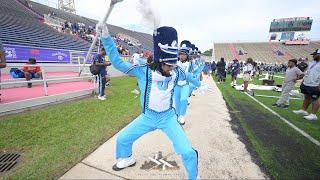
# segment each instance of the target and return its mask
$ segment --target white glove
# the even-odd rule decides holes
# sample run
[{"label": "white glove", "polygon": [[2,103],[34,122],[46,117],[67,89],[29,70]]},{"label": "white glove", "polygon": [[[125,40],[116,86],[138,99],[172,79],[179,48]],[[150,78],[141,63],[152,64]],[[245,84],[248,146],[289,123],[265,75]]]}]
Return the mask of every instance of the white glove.
[{"label": "white glove", "polygon": [[107,25],[104,23],[99,22],[96,26],[96,31],[97,35],[100,35],[102,37],[108,37],[109,35],[109,33]]}]

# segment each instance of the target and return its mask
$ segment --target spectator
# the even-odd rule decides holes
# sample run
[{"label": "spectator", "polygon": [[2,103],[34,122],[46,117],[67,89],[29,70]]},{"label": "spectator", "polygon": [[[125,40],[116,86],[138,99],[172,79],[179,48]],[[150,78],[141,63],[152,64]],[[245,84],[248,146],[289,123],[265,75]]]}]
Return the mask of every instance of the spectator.
[{"label": "spectator", "polygon": [[232,81],[231,85],[234,86],[236,85],[237,75],[239,74],[240,70],[240,65],[237,59],[234,59],[233,62],[230,67],[231,67],[231,71]]},{"label": "spectator", "polygon": [[212,61],[211,66],[212,76],[215,77],[216,65],[215,61]]},{"label": "spectator", "polygon": [[296,67],[297,61],[296,59],[292,59],[288,61],[288,67],[285,74],[285,78],[282,87],[282,93],[278,101],[274,104],[272,105],[275,106],[284,108],[288,108],[289,106],[289,100],[290,94],[289,93],[293,90],[297,80],[302,78],[303,77],[303,73],[300,69]]},{"label": "spectator", "polygon": [[261,76],[263,72],[262,71],[262,65],[259,63],[257,66],[258,75],[257,75],[259,79],[260,74]]},{"label": "spectator", "polygon": [[[24,75],[27,81],[28,81],[33,78],[41,78],[42,80],[42,73],[39,65],[37,65],[36,60],[35,58],[29,58],[29,62],[25,64],[27,65],[23,67],[23,69]],[[31,88],[32,87],[32,83],[28,83],[28,88]]]},{"label": "spectator", "polygon": [[99,55],[98,53],[94,58],[94,63],[98,66],[100,66],[100,71],[98,75],[99,83],[99,92],[98,99],[103,100],[105,100],[105,89],[107,81],[107,74],[106,67],[111,65],[111,63],[105,61],[106,52],[104,48],[102,48]]},{"label": "spectator", "polygon": [[138,53],[139,52],[135,53],[134,53],[131,58],[132,58],[132,63],[135,65],[140,65],[140,61],[141,57]]},{"label": "spectator", "polygon": [[226,64],[223,57],[222,56],[219,62],[218,62],[216,66],[217,68],[218,79],[218,83],[223,82],[225,82],[226,70]]},{"label": "spectator", "polygon": [[258,71],[257,64],[257,63],[253,61],[253,65],[252,63],[253,67],[253,71],[252,74],[253,78],[256,77],[257,71]]},{"label": "spectator", "polygon": [[[318,49],[313,53],[312,53],[314,61],[310,63],[310,64],[306,73],[303,81],[300,87],[301,91],[305,96],[305,98],[303,104],[302,109],[294,111],[292,111],[296,114],[299,114],[304,115],[304,118],[311,121],[314,121],[318,119],[316,115],[319,109],[320,103],[319,104],[320,88],[320,49]],[[312,110],[310,115],[308,115],[307,109],[312,102]]]},{"label": "spectator", "polygon": [[[1,82],[1,68],[5,68],[6,66],[6,62],[5,53],[1,40],[0,43],[0,84]],[[0,103],[1,101],[1,92],[0,94]],[[1,91],[1,87],[0,85],[0,89]]]},{"label": "spectator", "polygon": [[[6,62],[5,53],[1,40],[0,43],[0,68],[5,68],[6,66]],[[1,81],[1,71],[0,73],[0,83]]]},{"label": "spectator", "polygon": [[244,73],[243,77],[244,85],[244,90],[242,91],[247,92],[248,92],[248,85],[251,78],[251,76],[253,72],[253,60],[252,58],[248,58],[246,63],[245,64],[243,68],[243,73]]}]

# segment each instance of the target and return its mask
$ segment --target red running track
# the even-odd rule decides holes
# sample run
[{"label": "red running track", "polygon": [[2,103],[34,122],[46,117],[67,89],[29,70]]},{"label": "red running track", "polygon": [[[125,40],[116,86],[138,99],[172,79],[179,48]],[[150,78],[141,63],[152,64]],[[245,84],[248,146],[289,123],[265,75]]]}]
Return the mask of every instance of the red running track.
[{"label": "red running track", "polygon": [[[47,74],[46,72],[46,76],[47,78],[56,77],[72,76],[76,77],[74,76],[78,76],[78,73],[76,72],[48,72]],[[8,74],[1,74],[1,81],[3,81],[12,80],[13,78]]]},{"label": "red running track", "polygon": [[[1,96],[1,104],[30,99],[33,98],[41,97],[45,96],[44,94],[44,90],[43,85],[35,85],[31,88],[24,87],[14,88],[2,89],[0,90]],[[93,83],[91,82],[79,81],[75,82],[70,82],[53,84],[49,84],[48,91],[48,95],[54,95],[61,94],[69,92],[73,92],[78,91],[92,89],[93,85]]]}]

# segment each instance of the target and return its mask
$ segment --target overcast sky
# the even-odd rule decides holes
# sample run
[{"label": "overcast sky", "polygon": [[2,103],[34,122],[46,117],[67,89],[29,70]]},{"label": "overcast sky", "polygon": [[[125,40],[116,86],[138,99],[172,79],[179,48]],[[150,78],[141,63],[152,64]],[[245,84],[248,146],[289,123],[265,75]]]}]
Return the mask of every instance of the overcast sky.
[{"label": "overcast sky", "polygon": [[[160,26],[173,26],[178,30],[179,41],[186,39],[197,45],[202,51],[211,48],[213,42],[259,41],[267,41],[269,32],[270,22],[275,18],[298,17],[305,17],[309,16],[313,18],[313,25],[309,37],[313,39],[320,39],[320,0],[243,0],[239,1],[231,0],[198,0],[194,1],[190,0],[149,0],[151,4],[156,11],[160,18]],[[139,0],[125,0],[115,6],[108,23],[123,27],[130,28],[134,30],[142,31],[152,33],[151,27],[147,26],[142,17],[139,6]],[[77,12],[77,14],[99,20],[103,17],[108,8],[109,0],[75,0]],[[40,2],[54,4],[58,0],[34,0]]]}]

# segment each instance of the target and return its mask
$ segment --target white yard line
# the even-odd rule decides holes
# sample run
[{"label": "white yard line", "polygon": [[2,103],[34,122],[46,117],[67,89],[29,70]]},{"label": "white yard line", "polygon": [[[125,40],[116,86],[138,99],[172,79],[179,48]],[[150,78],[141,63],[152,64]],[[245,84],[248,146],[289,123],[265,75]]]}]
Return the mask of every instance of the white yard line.
[{"label": "white yard line", "polygon": [[261,102],[247,93],[245,94],[248,96],[256,102],[262,106],[276,116],[280,118],[280,119],[291,127],[305,137],[313,143],[318,146],[320,146],[320,142],[319,141],[315,139],[307,133],[299,128],[297,127],[286,119],[284,118],[276,112],[271,109]]},{"label": "white yard line", "polygon": [[[255,95],[253,96],[262,97],[275,98],[280,98],[280,96],[276,96],[266,95]],[[302,100],[304,99],[298,98],[289,97],[291,98],[289,99],[298,100]]]}]

